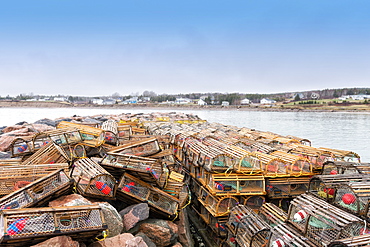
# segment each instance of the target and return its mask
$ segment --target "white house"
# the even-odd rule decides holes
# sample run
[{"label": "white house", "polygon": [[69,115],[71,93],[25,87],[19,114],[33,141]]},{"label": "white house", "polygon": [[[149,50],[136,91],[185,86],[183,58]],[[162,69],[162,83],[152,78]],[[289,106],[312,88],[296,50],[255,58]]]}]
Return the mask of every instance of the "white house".
[{"label": "white house", "polygon": [[243,105],[247,105],[251,103],[252,102],[248,99],[246,98],[242,100],[241,100],[240,104]]},{"label": "white house", "polygon": [[263,104],[270,105],[276,103],[276,102],[277,101],[266,98],[264,98],[260,100],[260,104],[262,104],[265,105]]},{"label": "white house", "polygon": [[221,105],[224,106],[229,106],[229,102],[227,101],[222,101]]},{"label": "white house", "polygon": [[114,99],[106,99],[108,100],[104,100],[102,104],[105,105],[111,105],[116,104],[116,100]]},{"label": "white house", "polygon": [[176,98],[175,103],[178,104],[187,104],[192,102],[192,100],[187,98]]},{"label": "white house", "polygon": [[199,105],[207,105],[207,104],[203,99],[199,99],[197,103]]},{"label": "white house", "polygon": [[103,99],[93,99],[90,101],[94,104],[102,105],[104,101]]},{"label": "white house", "polygon": [[370,99],[370,95],[366,95],[360,94],[362,95],[343,95],[337,99],[341,100],[345,100],[349,99],[358,100]]},{"label": "white house", "polygon": [[67,101],[69,100],[65,97],[54,97],[54,101]]}]

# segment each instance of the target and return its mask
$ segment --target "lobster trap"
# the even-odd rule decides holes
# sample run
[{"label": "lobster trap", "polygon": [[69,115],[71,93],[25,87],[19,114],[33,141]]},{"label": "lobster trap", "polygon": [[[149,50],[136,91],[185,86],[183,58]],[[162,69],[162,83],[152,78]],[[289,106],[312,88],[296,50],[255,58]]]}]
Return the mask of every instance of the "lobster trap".
[{"label": "lobster trap", "polygon": [[265,203],[259,208],[258,213],[258,215],[266,222],[272,227],[278,225],[282,224],[285,222],[286,222],[288,216],[286,212],[285,212],[280,208],[274,204],[272,203]]},{"label": "lobster trap", "polygon": [[287,177],[285,178],[267,178],[266,181],[266,192],[268,197],[273,199],[280,198],[296,197],[304,193],[308,190],[308,186],[310,179],[310,177]]},{"label": "lobster trap", "polygon": [[59,146],[55,144],[52,142],[50,142],[38,150],[33,154],[21,163],[21,165],[25,166],[30,165],[45,164],[64,163],[71,161],[71,157],[69,157],[67,153]]},{"label": "lobster trap", "polygon": [[310,194],[303,194],[292,201],[289,209],[287,221],[297,228],[303,235],[319,246],[325,246],[336,239],[347,238],[362,235],[366,229],[366,225],[364,221],[358,217],[334,206]]},{"label": "lobster trap", "polygon": [[105,137],[104,135],[105,143],[110,144],[115,146],[119,143],[118,136],[119,138],[118,125],[114,120],[110,119],[102,123],[101,128],[102,129],[105,131]]},{"label": "lobster trap", "polygon": [[152,184],[156,184],[160,187],[163,187],[167,179],[168,171],[166,167],[161,163],[158,160],[150,158],[137,156],[129,156],[120,154],[108,153],[111,154],[107,156],[102,160],[101,165],[111,174],[118,180],[119,180],[125,171],[137,177],[145,182]]},{"label": "lobster trap", "polygon": [[13,192],[18,190],[23,187],[38,179],[63,168],[65,172],[68,173],[68,163],[62,163],[60,164],[53,164],[26,166],[0,166],[0,196],[8,195]]},{"label": "lobster trap", "polygon": [[321,175],[327,175],[346,174],[370,174],[370,163],[358,163],[354,162],[334,161],[331,161],[324,163]]},{"label": "lobster trap", "polygon": [[295,143],[288,146],[291,148],[288,153],[300,156],[309,160],[312,164],[314,170],[321,170],[323,166],[324,163],[329,161],[333,161],[334,159],[331,153],[323,150],[320,150],[316,148],[310,146],[299,144],[295,144]]},{"label": "lobster trap", "polygon": [[152,186],[129,174],[125,173],[122,177],[119,183],[117,191],[117,198],[122,201],[129,203],[147,202],[149,206],[151,211],[164,217],[168,217],[173,218],[175,217],[178,209],[179,203],[178,199]]},{"label": "lobster trap", "polygon": [[85,159],[80,159],[74,162],[74,166],[71,172],[71,176],[75,181],[77,190],[81,195],[91,197],[110,199],[113,199],[115,196],[117,184],[116,179],[110,174],[102,167],[94,161],[88,158],[83,158]]},{"label": "lobster trap", "polygon": [[46,145],[46,144],[50,142],[54,142],[56,144],[61,146],[72,145],[82,142],[82,138],[80,133],[78,129],[70,127],[64,127],[66,128],[62,128],[43,132],[34,135],[33,140],[33,144],[34,150],[37,150]]},{"label": "lobster trap", "polygon": [[137,141],[133,141],[126,144],[121,145],[110,150],[111,153],[130,155],[139,156],[149,156],[157,153],[161,151],[158,141],[156,138],[148,138],[143,140]]},{"label": "lobster trap", "polygon": [[190,192],[187,186],[183,181],[184,181],[184,175],[181,174],[174,171],[171,171],[165,184],[163,191],[179,199],[179,205],[182,207],[186,204],[189,198],[189,194]]},{"label": "lobster trap", "polygon": [[67,235],[77,240],[89,240],[101,234],[107,227],[105,223],[101,208],[97,205],[87,206],[53,207],[0,210],[0,245],[7,246],[30,246],[31,244],[39,242],[54,236]]},{"label": "lobster trap", "polygon": [[21,137],[15,138],[12,142],[10,146],[11,153],[11,157],[22,157],[34,153],[33,147],[32,144],[32,137],[28,136],[29,137]]},{"label": "lobster trap", "polygon": [[251,176],[247,175],[233,173],[231,174],[222,174],[206,173],[205,176],[206,186],[209,191],[214,195],[219,195],[217,196],[226,195],[266,195],[265,184],[265,180],[264,176],[258,175]]},{"label": "lobster trap", "polygon": [[355,162],[359,163],[360,161],[360,156],[356,153],[351,151],[326,148],[320,147],[319,150],[325,152],[329,152],[331,153],[334,160],[351,162]]},{"label": "lobster trap", "polygon": [[269,238],[269,242],[268,246],[278,247],[279,246],[285,246],[306,247],[314,247],[318,246],[306,238],[300,233],[288,224],[284,223],[281,224],[275,225],[275,226],[271,228],[271,232]]},{"label": "lobster trap", "polygon": [[338,185],[335,192],[335,196],[332,204],[347,211],[351,213],[359,216],[369,221],[370,211],[370,178],[368,177],[360,181],[355,181],[357,182],[352,181],[349,183],[345,183]]},{"label": "lobster trap", "polygon": [[265,202],[265,196],[241,196],[240,201],[240,203],[246,206],[247,206],[256,212],[258,212],[258,211],[260,208]]},{"label": "lobster trap", "polygon": [[208,192],[208,190],[203,187],[200,187],[199,193],[198,200],[210,213],[213,217],[218,217],[227,215],[234,206],[239,204],[239,202],[238,198],[231,196],[214,196]]},{"label": "lobster trap", "polygon": [[287,152],[280,151],[276,151],[272,153],[271,154],[271,155],[277,157],[287,163],[287,174],[290,176],[304,176],[313,175],[312,164],[309,160],[300,156],[286,153]]},{"label": "lobster trap", "polygon": [[270,231],[270,226],[260,217],[251,209],[243,205],[237,205],[231,209],[228,220],[226,225],[229,231],[233,234],[238,245],[243,246],[263,246],[267,244]]},{"label": "lobster trap", "polygon": [[266,177],[279,177],[290,176],[287,168],[288,164],[286,162],[279,158],[268,154],[256,152],[253,152],[252,155],[260,161],[262,166],[263,171],[263,175]]},{"label": "lobster trap", "polygon": [[[316,196],[329,202],[329,203],[333,203],[335,199],[338,187],[344,186],[345,185],[349,185],[353,183],[359,183],[359,187],[362,184],[370,183],[370,175],[354,174],[342,174],[340,175],[317,175],[312,177],[309,184],[309,188],[308,192]],[[367,195],[366,188],[363,194]],[[354,194],[353,197],[356,194],[350,191],[349,193]],[[339,194],[340,198],[342,197]],[[349,204],[355,203],[354,202]]]},{"label": "lobster trap", "polygon": [[59,170],[43,177],[33,182],[26,185],[20,189],[0,199],[0,209],[13,209],[30,207],[35,206],[40,206],[44,203],[50,200],[50,198],[60,196],[72,191],[72,187],[73,181],[63,170]]},{"label": "lobster trap", "polygon": [[74,123],[65,121],[61,121],[57,126],[57,129],[72,128],[78,129],[80,133],[82,138],[82,143],[87,146],[92,147],[98,147],[102,145],[104,143],[105,139],[105,131],[102,129],[82,124]]}]

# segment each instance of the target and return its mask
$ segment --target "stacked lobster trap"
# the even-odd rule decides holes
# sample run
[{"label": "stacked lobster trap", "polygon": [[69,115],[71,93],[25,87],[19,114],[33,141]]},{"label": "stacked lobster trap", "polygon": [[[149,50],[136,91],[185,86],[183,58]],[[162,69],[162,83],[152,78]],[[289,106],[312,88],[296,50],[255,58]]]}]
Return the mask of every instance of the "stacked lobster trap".
[{"label": "stacked lobster trap", "polygon": [[63,169],[68,174],[69,164],[65,163],[59,164],[45,164],[28,166],[12,165],[0,166],[0,196],[4,196],[9,194],[25,186],[38,179],[56,171]]},{"label": "stacked lobster trap", "polygon": [[309,193],[314,195],[325,200],[330,203],[349,212],[367,220],[369,220],[370,185],[370,175],[354,174],[343,174],[341,175],[317,175],[312,178],[309,185]]},{"label": "stacked lobster trap", "polygon": [[328,161],[323,164],[323,168],[321,174],[324,175],[349,174],[370,174],[370,163],[361,163],[342,161]]},{"label": "stacked lobster trap", "polygon": [[296,228],[307,238],[318,246],[326,246],[335,240],[345,238],[362,235],[366,233],[366,222],[360,218],[336,207],[319,198],[309,194],[303,194],[292,201],[289,209],[287,221]]},{"label": "stacked lobster trap", "polygon": [[47,202],[51,199],[71,192],[72,190],[73,181],[63,170],[59,170],[48,175],[44,176],[33,182],[5,196],[0,199],[0,209],[13,209],[31,207],[37,206],[41,206]]},{"label": "stacked lobster trap", "polygon": [[107,228],[100,206],[70,206],[72,207],[38,208],[0,210],[0,246],[28,246],[33,243],[36,243],[54,236],[68,235],[78,240],[88,240],[98,235]]}]

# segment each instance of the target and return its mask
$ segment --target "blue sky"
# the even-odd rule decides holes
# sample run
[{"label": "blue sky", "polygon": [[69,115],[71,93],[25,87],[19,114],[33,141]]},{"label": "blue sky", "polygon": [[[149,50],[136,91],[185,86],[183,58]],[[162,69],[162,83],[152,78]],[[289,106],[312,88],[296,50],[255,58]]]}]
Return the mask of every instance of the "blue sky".
[{"label": "blue sky", "polygon": [[97,96],[101,95],[141,93],[146,90],[162,93],[218,92],[263,93],[301,91],[316,89],[354,87],[370,87],[370,1],[297,0],[191,1],[132,1],[121,0],[101,1],[67,0],[59,1],[47,0],[22,1],[2,1],[0,8],[0,96],[24,94],[56,94]]}]

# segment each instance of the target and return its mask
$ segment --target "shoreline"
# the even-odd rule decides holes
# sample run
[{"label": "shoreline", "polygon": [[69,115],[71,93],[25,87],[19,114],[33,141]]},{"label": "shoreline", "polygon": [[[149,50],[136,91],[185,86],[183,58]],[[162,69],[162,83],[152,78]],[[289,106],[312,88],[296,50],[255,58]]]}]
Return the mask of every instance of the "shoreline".
[{"label": "shoreline", "polygon": [[299,106],[261,106],[229,105],[231,106],[211,105],[202,106],[194,105],[172,105],[150,104],[132,104],[122,105],[118,104],[110,105],[78,104],[63,102],[42,102],[12,101],[0,101],[0,108],[75,108],[118,109],[151,109],[156,110],[160,109],[167,110],[199,110],[222,111],[226,110],[249,111],[283,112],[349,112],[370,113],[370,105],[366,108],[357,109],[352,106],[343,106],[339,107],[331,106],[309,107]]}]

